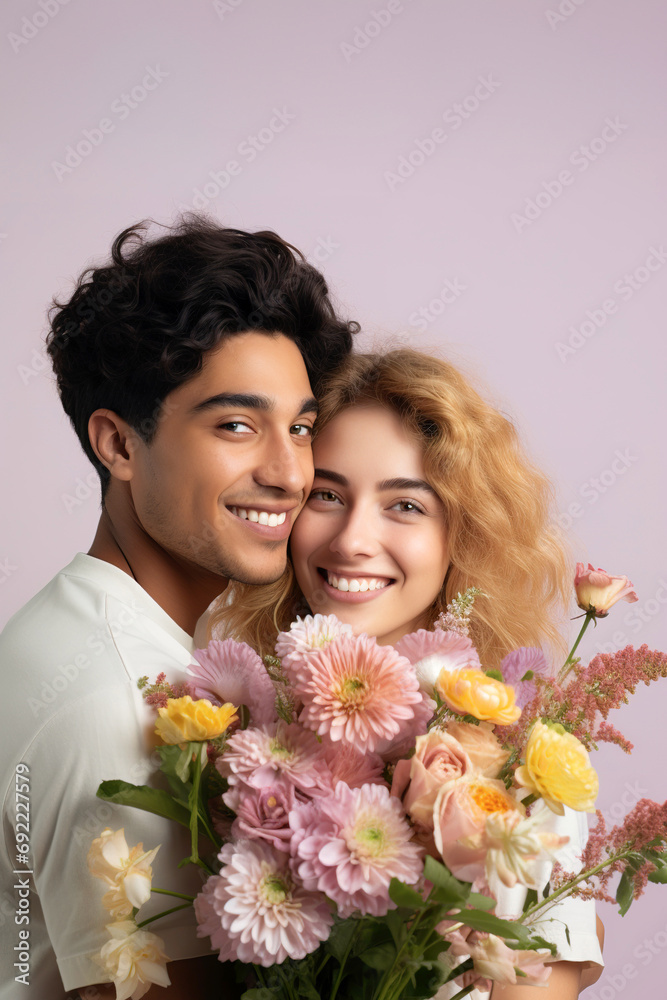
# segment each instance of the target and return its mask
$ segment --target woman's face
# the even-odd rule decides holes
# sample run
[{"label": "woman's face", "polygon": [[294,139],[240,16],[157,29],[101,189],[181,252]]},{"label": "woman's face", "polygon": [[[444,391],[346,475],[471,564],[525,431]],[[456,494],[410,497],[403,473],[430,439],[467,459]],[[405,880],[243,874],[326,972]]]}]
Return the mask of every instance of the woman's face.
[{"label": "woman's face", "polygon": [[313,613],[334,614],[357,632],[365,632],[387,645],[416,628],[430,625],[424,614],[441,590],[448,564],[447,534],[441,501],[425,479],[421,444],[402,424],[395,412],[377,404],[349,407],[332,420],[313,442],[315,477],[311,494],[291,533],[291,550],[297,581]]}]

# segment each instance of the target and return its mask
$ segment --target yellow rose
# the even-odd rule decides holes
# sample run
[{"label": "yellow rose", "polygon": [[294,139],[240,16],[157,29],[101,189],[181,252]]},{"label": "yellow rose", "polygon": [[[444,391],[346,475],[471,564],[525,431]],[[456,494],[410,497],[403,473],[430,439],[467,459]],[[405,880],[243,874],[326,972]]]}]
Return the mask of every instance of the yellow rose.
[{"label": "yellow rose", "polygon": [[517,781],[535,795],[541,796],[552,811],[562,815],[566,805],[575,810],[593,812],[599,786],[598,776],[589,762],[589,755],[582,743],[560,725],[549,727],[538,720],[533,727],[526,748],[524,765],[518,768],[515,774]]},{"label": "yellow rose", "polygon": [[515,693],[513,688],[493,678],[489,677],[481,670],[469,666],[454,670],[442,669],[435,684],[436,691],[452,710],[461,714],[469,714],[482,721],[487,721],[497,725],[509,725],[517,721],[521,714],[521,710],[515,703]]},{"label": "yellow rose", "polygon": [[200,742],[220,736],[233,721],[237,721],[236,708],[229,702],[219,707],[213,706],[208,699],[200,699],[194,702],[189,695],[176,699],[169,699],[166,707],[160,708],[155,730],[156,734],[167,744],[180,744],[188,742]]}]

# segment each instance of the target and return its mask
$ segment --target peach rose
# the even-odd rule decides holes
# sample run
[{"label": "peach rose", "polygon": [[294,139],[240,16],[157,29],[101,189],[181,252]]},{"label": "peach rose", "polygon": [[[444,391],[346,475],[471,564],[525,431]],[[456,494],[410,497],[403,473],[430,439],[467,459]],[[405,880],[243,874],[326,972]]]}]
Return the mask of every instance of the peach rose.
[{"label": "peach rose", "polygon": [[475,768],[486,777],[496,777],[509,758],[510,752],[502,749],[490,723],[482,722],[478,725],[450,720],[447,724],[447,732],[456,739],[466,752]]},{"label": "peach rose", "polygon": [[510,725],[518,720],[522,711],[515,703],[515,693],[513,688],[485,674],[483,670],[472,668],[461,668],[453,671],[444,670],[440,673],[435,686],[437,692],[452,710],[463,715],[469,714],[482,721],[486,721],[498,725]]},{"label": "peach rose", "polygon": [[586,570],[583,563],[577,563],[574,583],[578,605],[582,610],[587,611],[594,608],[596,617],[606,617],[611,607],[621,599],[631,603],[638,600],[633,585],[627,576],[611,576],[601,569],[596,569],[589,563]]},{"label": "peach rose", "polygon": [[391,791],[397,798],[402,798],[404,807],[414,822],[425,829],[432,830],[434,825],[433,808],[437,795],[443,785],[473,772],[474,768],[468,755],[457,740],[447,733],[435,729],[416,738],[415,753],[412,758],[399,760],[394,771]]},{"label": "peach rose", "polygon": [[485,874],[486,846],[481,835],[484,831],[487,818],[491,814],[515,811],[523,815],[525,811],[518,801],[507,791],[503,782],[474,774],[449,782],[440,788],[433,807],[434,831],[434,843],[441,857],[456,877],[471,882]]}]

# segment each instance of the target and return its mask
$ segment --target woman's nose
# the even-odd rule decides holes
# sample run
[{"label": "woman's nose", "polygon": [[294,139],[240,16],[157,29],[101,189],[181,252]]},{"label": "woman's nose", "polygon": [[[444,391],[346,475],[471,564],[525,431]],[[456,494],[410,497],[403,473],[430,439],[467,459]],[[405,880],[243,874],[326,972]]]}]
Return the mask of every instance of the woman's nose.
[{"label": "woman's nose", "polygon": [[368,510],[361,508],[348,511],[338,530],[330,542],[330,550],[348,560],[362,556],[371,557],[377,553],[379,546],[379,542],[373,516]]}]

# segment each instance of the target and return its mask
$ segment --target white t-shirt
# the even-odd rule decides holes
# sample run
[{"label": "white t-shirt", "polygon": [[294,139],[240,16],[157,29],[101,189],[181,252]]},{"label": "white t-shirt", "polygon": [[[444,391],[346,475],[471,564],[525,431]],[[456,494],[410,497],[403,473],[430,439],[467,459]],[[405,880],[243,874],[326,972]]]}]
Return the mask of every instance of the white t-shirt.
[{"label": "white t-shirt", "polygon": [[[557,947],[557,955],[549,961],[565,961],[604,965],[596,929],[595,901],[570,897],[554,903],[531,925],[532,929]],[[543,829],[571,838],[556,854],[556,858],[567,871],[577,872],[581,868],[579,857],[588,839],[588,829],[586,815],[566,807],[563,817],[549,811]],[[499,884],[493,887],[497,901],[496,914],[500,917],[517,917],[521,914],[526,894],[525,887],[519,886],[509,889]],[[449,982],[439,990],[435,1000],[450,1000],[461,988],[457,985]],[[538,881],[543,887],[548,882],[552,865],[548,860],[542,863]],[[475,989],[469,994],[470,1000],[482,1000],[489,997],[489,993]],[[533,808],[534,812],[548,810],[543,802],[537,802]],[[566,928],[569,932],[569,944]]]},{"label": "white t-shirt", "polygon": [[[104,926],[113,919],[100,903],[106,887],[89,873],[86,860],[91,841],[106,827],[124,828],[129,847],[141,841],[146,849],[162,845],[153,863],[153,886],[195,895],[201,887],[200,871],[191,866],[178,870],[178,862],[190,854],[188,831],[165,819],[133,808],[109,804],[95,797],[100,782],[111,778],[166,787],[153,750],[155,710],[145,705],[135,682],[144,674],[152,681],[163,670],[170,681],[184,680],[194,646],[192,640],[126,572],[86,554],[80,554],[10,620],[0,638],[2,685],[0,718],[3,746],[0,774],[3,834],[0,843],[0,884],[4,924],[0,938],[0,1000],[58,1000],[71,990],[102,981],[104,973],[90,958],[109,938]],[[147,927],[162,938],[171,961],[209,953],[208,940],[196,938],[193,910],[189,907]],[[29,867],[17,863],[17,833],[25,812],[16,812],[16,767],[20,762],[29,768],[30,842]],[[29,986],[15,979],[24,971],[16,966],[20,930],[29,930]],[[177,899],[155,894],[140,911],[140,919],[179,903]],[[28,912],[22,899],[27,882],[31,887]]]}]

